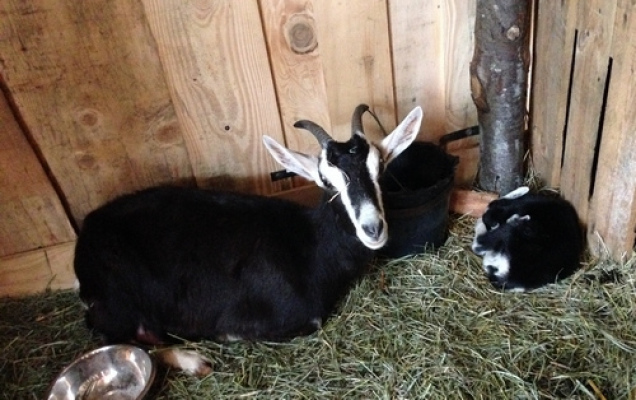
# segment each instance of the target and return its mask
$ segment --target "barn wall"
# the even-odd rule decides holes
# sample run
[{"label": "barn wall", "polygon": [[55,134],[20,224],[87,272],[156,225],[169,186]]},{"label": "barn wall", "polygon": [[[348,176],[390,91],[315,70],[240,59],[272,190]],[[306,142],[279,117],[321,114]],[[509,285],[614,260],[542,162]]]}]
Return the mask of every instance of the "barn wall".
[{"label": "barn wall", "polygon": [[587,228],[587,236],[592,251],[597,255],[612,255],[616,260],[631,255],[635,244],[636,230],[636,114],[636,48],[633,44],[636,36],[636,6],[630,0],[592,0],[583,2],[539,0],[536,28],[535,57],[533,76],[531,125],[533,164],[538,174],[548,185],[561,188],[563,193],[576,207]]},{"label": "barn wall", "polygon": [[[308,153],[318,148],[311,137],[291,127],[297,119],[313,119],[342,139],[349,134],[350,115],[357,103],[368,103],[389,129],[413,107],[421,104],[426,112],[420,139],[433,140],[448,132],[477,124],[468,84],[468,64],[472,53],[474,0],[353,0],[349,1],[285,0],[198,0],[7,0],[0,2],[0,73],[4,98],[0,99],[0,121],[5,129],[0,134],[3,144],[0,156],[0,295],[20,294],[73,285],[72,258],[76,230],[88,212],[116,195],[161,183],[208,186],[275,195],[307,184],[299,180],[271,182],[269,173],[280,169],[261,147],[261,135],[268,134],[294,148]],[[460,170],[460,178],[470,182],[473,167]],[[368,122],[370,135],[380,135],[378,129]],[[475,147],[465,152],[474,156]]]}]

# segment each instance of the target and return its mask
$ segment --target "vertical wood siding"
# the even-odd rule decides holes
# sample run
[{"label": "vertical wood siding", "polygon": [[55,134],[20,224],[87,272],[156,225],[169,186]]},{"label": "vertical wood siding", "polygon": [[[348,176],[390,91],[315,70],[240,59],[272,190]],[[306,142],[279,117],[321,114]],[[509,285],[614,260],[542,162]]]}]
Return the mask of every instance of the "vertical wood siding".
[{"label": "vertical wood siding", "polygon": [[636,7],[629,0],[591,1],[587,2],[539,0],[536,36],[531,124],[533,164],[540,177],[550,186],[560,187],[566,198],[573,202],[586,226],[589,245],[594,254],[620,259],[631,254],[635,245],[636,229],[636,152],[632,150],[636,144],[636,123],[634,116],[636,81],[634,77],[636,52],[633,42],[636,32]]},{"label": "vertical wood siding", "polygon": [[[389,130],[414,106],[423,105],[425,116],[419,139],[434,140],[445,133],[477,124],[476,112],[470,97],[468,68],[473,48],[475,0],[243,0],[7,0],[0,2],[0,78],[5,99],[0,99],[1,147],[0,154],[0,294],[22,293],[50,287],[68,287],[72,281],[71,263],[75,230],[89,211],[117,195],[160,183],[211,186],[273,195],[306,184],[300,179],[272,182],[269,173],[281,169],[264,151],[260,137],[269,135],[297,150],[313,153],[318,148],[312,136],[291,126],[297,119],[312,119],[341,139],[348,137],[351,112],[358,103],[369,103]],[[533,168],[548,185],[560,187],[577,208],[586,224],[592,250],[619,258],[633,249],[636,224],[636,122],[635,117],[636,13],[630,0],[551,1],[537,0],[530,123]],[[460,169],[472,164],[463,180],[469,182],[474,172],[476,143],[470,141],[470,148],[459,150],[463,157]],[[371,135],[381,135],[373,120],[364,118]]]}]

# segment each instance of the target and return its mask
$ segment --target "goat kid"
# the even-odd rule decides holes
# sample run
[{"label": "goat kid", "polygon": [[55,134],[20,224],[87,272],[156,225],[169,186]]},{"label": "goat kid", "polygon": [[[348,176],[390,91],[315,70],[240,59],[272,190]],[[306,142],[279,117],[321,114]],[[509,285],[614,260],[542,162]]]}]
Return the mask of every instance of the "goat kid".
[{"label": "goat kid", "polygon": [[496,288],[508,291],[522,292],[537,288],[570,276],[580,267],[580,260],[584,247],[583,233],[576,210],[569,202],[559,197],[530,193],[528,187],[522,186],[500,198],[491,202],[482,217],[476,221],[474,239],[472,245],[473,252],[483,257],[483,267],[490,281]]},{"label": "goat kid", "polygon": [[[375,250],[386,244],[388,234],[378,179],[385,165],[406,149],[418,134],[422,118],[422,108],[416,107],[392,133],[378,143],[371,142],[364,134],[361,119],[368,107],[360,104],[352,115],[352,137],[344,143],[333,140],[323,128],[310,121],[298,121],[295,126],[312,132],[322,146],[319,156],[308,155],[287,149],[268,136],[263,136],[263,143],[271,155],[286,169],[314,182],[324,190],[324,199],[316,209],[275,198],[182,187],[156,187],[120,197],[91,212],[86,218],[77,242],[74,265],[88,325],[110,342],[134,342],[153,346],[178,342],[175,338],[187,340],[255,340],[282,341],[317,330],[351,286],[366,270]],[[169,348],[156,352],[162,360],[192,374],[203,375],[210,372],[209,366],[199,354]]]}]

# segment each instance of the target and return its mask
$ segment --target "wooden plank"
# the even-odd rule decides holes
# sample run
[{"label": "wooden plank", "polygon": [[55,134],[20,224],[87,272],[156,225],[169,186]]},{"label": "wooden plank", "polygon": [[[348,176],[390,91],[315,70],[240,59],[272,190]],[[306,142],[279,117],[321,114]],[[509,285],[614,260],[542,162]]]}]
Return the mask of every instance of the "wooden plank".
[{"label": "wooden plank", "polygon": [[331,131],[331,125],[324,74],[318,43],[318,35],[316,28],[313,2],[305,0],[259,0],[268,47],[280,111],[287,145],[292,149],[311,154],[317,153],[320,149],[317,141],[310,136],[300,132],[292,125],[299,119],[309,119],[324,127],[327,131]]},{"label": "wooden plank", "polygon": [[472,190],[458,189],[454,189],[451,193],[450,203],[449,207],[452,212],[462,215],[468,215],[477,218],[481,217],[487,208],[488,204],[499,197],[497,194],[488,192],[479,192]]},{"label": "wooden plank", "polygon": [[57,0],[8,0],[0,3],[0,52],[3,61],[0,68],[11,95],[32,136],[65,195],[74,218],[80,222],[86,213],[118,194],[158,183],[190,179],[192,173],[181,133],[162,72],[154,41],[149,31],[140,3],[126,0],[61,1]]},{"label": "wooden plank", "polygon": [[[318,154],[320,147],[317,141],[310,135],[293,127],[294,122],[303,119],[313,120],[331,133],[331,125],[324,74],[319,47],[312,1],[304,0],[259,0],[259,4],[266,38],[286,143],[289,148],[308,154]],[[301,178],[293,178],[294,186],[305,186],[308,182]]]},{"label": "wooden plank", "polygon": [[636,5],[626,0],[618,0],[611,54],[613,58],[612,72],[601,142],[597,172],[588,225],[588,239],[592,252],[600,257],[606,255],[606,250],[616,261],[631,256],[636,240],[636,154],[636,116],[631,105],[636,104],[636,76],[633,71],[636,70],[636,48],[632,40],[636,35]]},{"label": "wooden plank", "polygon": [[593,179],[592,173],[596,142],[598,133],[608,67],[612,34],[617,0],[594,0],[579,4],[577,23],[578,36],[575,48],[570,101],[560,187],[565,198],[572,202],[582,220],[586,223],[589,206],[590,186]]},{"label": "wooden plank", "polygon": [[75,240],[76,236],[63,208],[62,204],[38,159],[13,115],[5,96],[0,93],[0,144],[0,214],[0,257],[29,250]]},{"label": "wooden plank", "polygon": [[[314,1],[314,12],[318,34],[318,41],[324,70],[330,117],[332,123],[333,135],[338,140],[349,139],[351,132],[350,125],[352,112],[359,103],[367,103],[378,116],[386,129],[390,131],[396,126],[395,104],[393,90],[387,4],[386,0],[351,0],[338,2],[324,1]],[[380,138],[380,132],[372,119],[364,119],[367,132],[371,138]]]},{"label": "wooden plank", "polygon": [[421,130],[417,140],[435,141],[446,132],[445,66],[444,47],[445,29],[444,18],[448,15],[442,9],[448,1],[440,0],[429,1],[413,0],[389,0],[393,71],[398,120],[402,119],[416,106],[422,106],[424,114]]},{"label": "wooden plank", "polygon": [[[418,140],[435,142],[446,133],[477,124],[477,114],[471,98],[468,82],[470,57],[474,44],[473,36],[475,1],[440,0],[423,2],[415,0],[394,0],[389,2],[393,65],[398,119],[403,118],[415,105],[421,105],[424,110],[424,118]],[[456,173],[456,185],[471,186],[475,177],[479,160],[479,145],[478,138],[471,138],[451,145],[448,150],[461,158]]]},{"label": "wooden plank", "polygon": [[267,134],[282,142],[282,131],[257,1],[209,1],[185,2],[178,0],[144,0],[143,4],[154,36],[157,42],[160,55],[179,118],[184,128],[188,150],[199,185],[222,187],[242,191],[269,193],[275,190],[267,172],[280,169],[262,146],[261,135]]},{"label": "wooden plank", "polygon": [[532,163],[535,172],[546,185],[556,187],[560,185],[563,140],[568,104],[568,93],[575,33],[577,3],[569,1],[562,2],[550,0],[538,0],[535,30],[534,59],[532,70],[533,78],[531,96],[531,141]]},{"label": "wooden plank", "polygon": [[0,258],[0,297],[26,295],[41,292],[48,289],[54,290],[68,289],[74,287],[75,277],[73,267],[73,261],[75,242],[69,242],[45,248]]},{"label": "wooden plank", "polygon": [[445,68],[446,132],[450,132],[476,125],[478,124],[477,111],[472,100],[470,88],[470,73],[469,69],[474,47],[474,27],[476,4],[475,0],[446,0],[443,8],[444,12],[445,34],[444,50]]}]

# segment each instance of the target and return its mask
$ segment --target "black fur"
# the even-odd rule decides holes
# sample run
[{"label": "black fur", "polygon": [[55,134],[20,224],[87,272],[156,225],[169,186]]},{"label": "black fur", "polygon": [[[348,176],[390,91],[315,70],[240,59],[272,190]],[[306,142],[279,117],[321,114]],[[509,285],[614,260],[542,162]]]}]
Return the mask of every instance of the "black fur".
[{"label": "black fur", "polygon": [[[136,341],[151,344],[172,342],[175,337],[191,340],[209,339],[284,340],[315,331],[334,309],[337,303],[368,267],[374,250],[382,247],[388,239],[377,181],[382,162],[389,163],[417,137],[423,112],[417,106],[390,135],[377,144],[370,144],[360,129],[354,129],[349,142],[335,142],[321,127],[310,121],[301,121],[299,126],[310,131],[319,141],[323,150],[318,158],[290,150],[269,137],[263,136],[263,143],[272,156],[285,168],[315,182],[325,190],[325,197],[317,208],[309,208],[283,199],[181,187],[158,187],[120,197],[90,213],[85,219],[76,247],[74,266],[80,286],[80,297],[87,306],[87,322],[111,342]],[[369,107],[361,104],[352,115],[352,127],[361,126],[361,113]]]},{"label": "black fur", "polygon": [[247,339],[284,340],[297,335],[310,333],[319,327],[314,321],[325,319],[356,278],[365,271],[373,253],[354,236],[353,228],[340,202],[324,203],[315,211],[284,200],[187,188],[165,187],[149,189],[119,198],[88,214],[76,247],[75,270],[80,283],[80,296],[88,306],[87,318],[94,329],[104,334],[109,341],[128,341],[136,338],[140,326],[162,341],[169,342],[171,334],[186,339],[221,339],[227,334]]},{"label": "black fur", "polygon": [[[486,232],[476,234],[473,246],[475,253],[484,256],[484,267],[492,284],[498,288],[506,290],[531,290],[567,277],[576,271],[580,266],[580,260],[584,247],[583,233],[578,216],[573,206],[562,198],[540,194],[529,194],[513,199],[501,198],[490,203],[487,210],[482,217]],[[497,255],[508,258],[509,270],[507,276],[496,276],[496,268],[488,264],[488,260]]]}]

